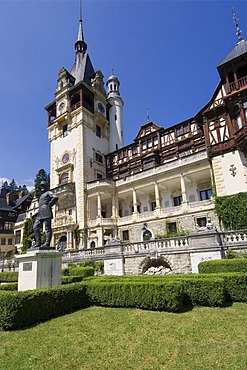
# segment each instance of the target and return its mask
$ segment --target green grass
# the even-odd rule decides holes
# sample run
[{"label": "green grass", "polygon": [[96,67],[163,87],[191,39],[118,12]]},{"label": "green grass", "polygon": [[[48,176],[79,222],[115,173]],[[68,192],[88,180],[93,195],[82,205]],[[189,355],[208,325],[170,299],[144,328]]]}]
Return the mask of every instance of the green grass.
[{"label": "green grass", "polygon": [[209,369],[240,370],[247,368],[247,349],[246,345],[247,327],[247,303],[235,303],[231,306],[220,308],[196,307],[191,310],[179,313],[155,312],[136,309],[91,307],[76,312],[24,330],[8,332],[0,332],[0,370],[6,370],[75,370],[157,370],[161,369],[178,370],[205,370]]}]

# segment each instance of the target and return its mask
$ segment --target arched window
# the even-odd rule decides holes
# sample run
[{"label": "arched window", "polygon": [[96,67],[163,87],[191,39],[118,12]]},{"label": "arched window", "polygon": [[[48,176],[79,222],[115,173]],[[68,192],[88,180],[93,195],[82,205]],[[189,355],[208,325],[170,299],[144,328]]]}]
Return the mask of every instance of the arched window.
[{"label": "arched window", "polygon": [[152,237],[152,232],[151,234],[150,230],[146,229],[147,230],[143,231],[143,241],[146,241],[151,239]]},{"label": "arched window", "polygon": [[96,244],[95,245],[95,241],[92,241],[90,244],[90,248],[95,248]]},{"label": "arched window", "polygon": [[67,172],[65,172],[61,175],[60,180],[60,184],[67,184],[69,180],[69,173]]}]

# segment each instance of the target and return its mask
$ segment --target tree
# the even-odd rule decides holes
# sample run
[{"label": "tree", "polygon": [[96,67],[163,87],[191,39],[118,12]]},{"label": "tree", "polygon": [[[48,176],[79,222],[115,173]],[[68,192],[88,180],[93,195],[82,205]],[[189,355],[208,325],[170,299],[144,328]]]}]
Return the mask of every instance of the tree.
[{"label": "tree", "polygon": [[50,181],[49,176],[44,169],[40,169],[36,175],[36,177],[34,181],[35,191],[35,195],[39,200],[39,198],[41,194],[41,182],[45,182],[48,189]]},{"label": "tree", "polygon": [[12,195],[13,199],[17,199],[18,198],[18,194],[19,190],[15,180],[14,179],[10,182],[9,187],[9,191]]},{"label": "tree", "polygon": [[25,221],[23,231],[22,248],[22,252],[26,252],[27,249],[31,247],[32,243],[32,242],[34,239],[33,225],[33,221],[32,218],[27,218]]},{"label": "tree", "polygon": [[2,189],[5,191],[4,194],[9,193],[11,193],[11,196],[13,200],[15,200],[17,199],[20,192],[22,192],[24,196],[25,195],[29,194],[29,190],[27,189],[26,185],[17,185],[15,180],[13,179],[9,184],[8,181],[3,181],[0,189]]}]

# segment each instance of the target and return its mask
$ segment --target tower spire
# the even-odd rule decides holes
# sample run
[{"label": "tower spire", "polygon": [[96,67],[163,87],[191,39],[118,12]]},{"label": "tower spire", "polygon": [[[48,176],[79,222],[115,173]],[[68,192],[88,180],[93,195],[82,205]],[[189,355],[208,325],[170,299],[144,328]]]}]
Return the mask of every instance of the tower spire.
[{"label": "tower spire", "polygon": [[80,9],[79,24],[78,35],[77,40],[75,44],[75,48],[77,52],[83,52],[85,53],[87,49],[87,45],[84,40],[83,30],[82,19],[82,0],[80,0]]},{"label": "tower spire", "polygon": [[84,41],[83,33],[82,18],[82,0],[80,0],[80,11],[79,24],[78,37],[77,41]]},{"label": "tower spire", "polygon": [[238,22],[239,20],[236,15],[235,9],[233,8],[232,7],[233,19],[234,23],[236,27],[237,32],[236,33],[236,34],[238,38],[238,42],[241,42],[243,40],[242,35],[242,31],[240,30]]}]

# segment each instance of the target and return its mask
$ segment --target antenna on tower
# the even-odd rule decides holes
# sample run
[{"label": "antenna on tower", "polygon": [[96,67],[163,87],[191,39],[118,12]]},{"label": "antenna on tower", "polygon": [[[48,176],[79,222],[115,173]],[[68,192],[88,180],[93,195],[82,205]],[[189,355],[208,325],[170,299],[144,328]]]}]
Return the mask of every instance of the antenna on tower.
[{"label": "antenna on tower", "polygon": [[239,42],[243,40],[242,37],[242,31],[240,30],[238,22],[239,20],[236,15],[235,9],[233,8],[232,7],[233,19],[234,23],[236,27],[237,32],[236,33]]},{"label": "antenna on tower", "polygon": [[114,70],[112,65],[111,67],[111,73],[113,77],[114,75]]}]

